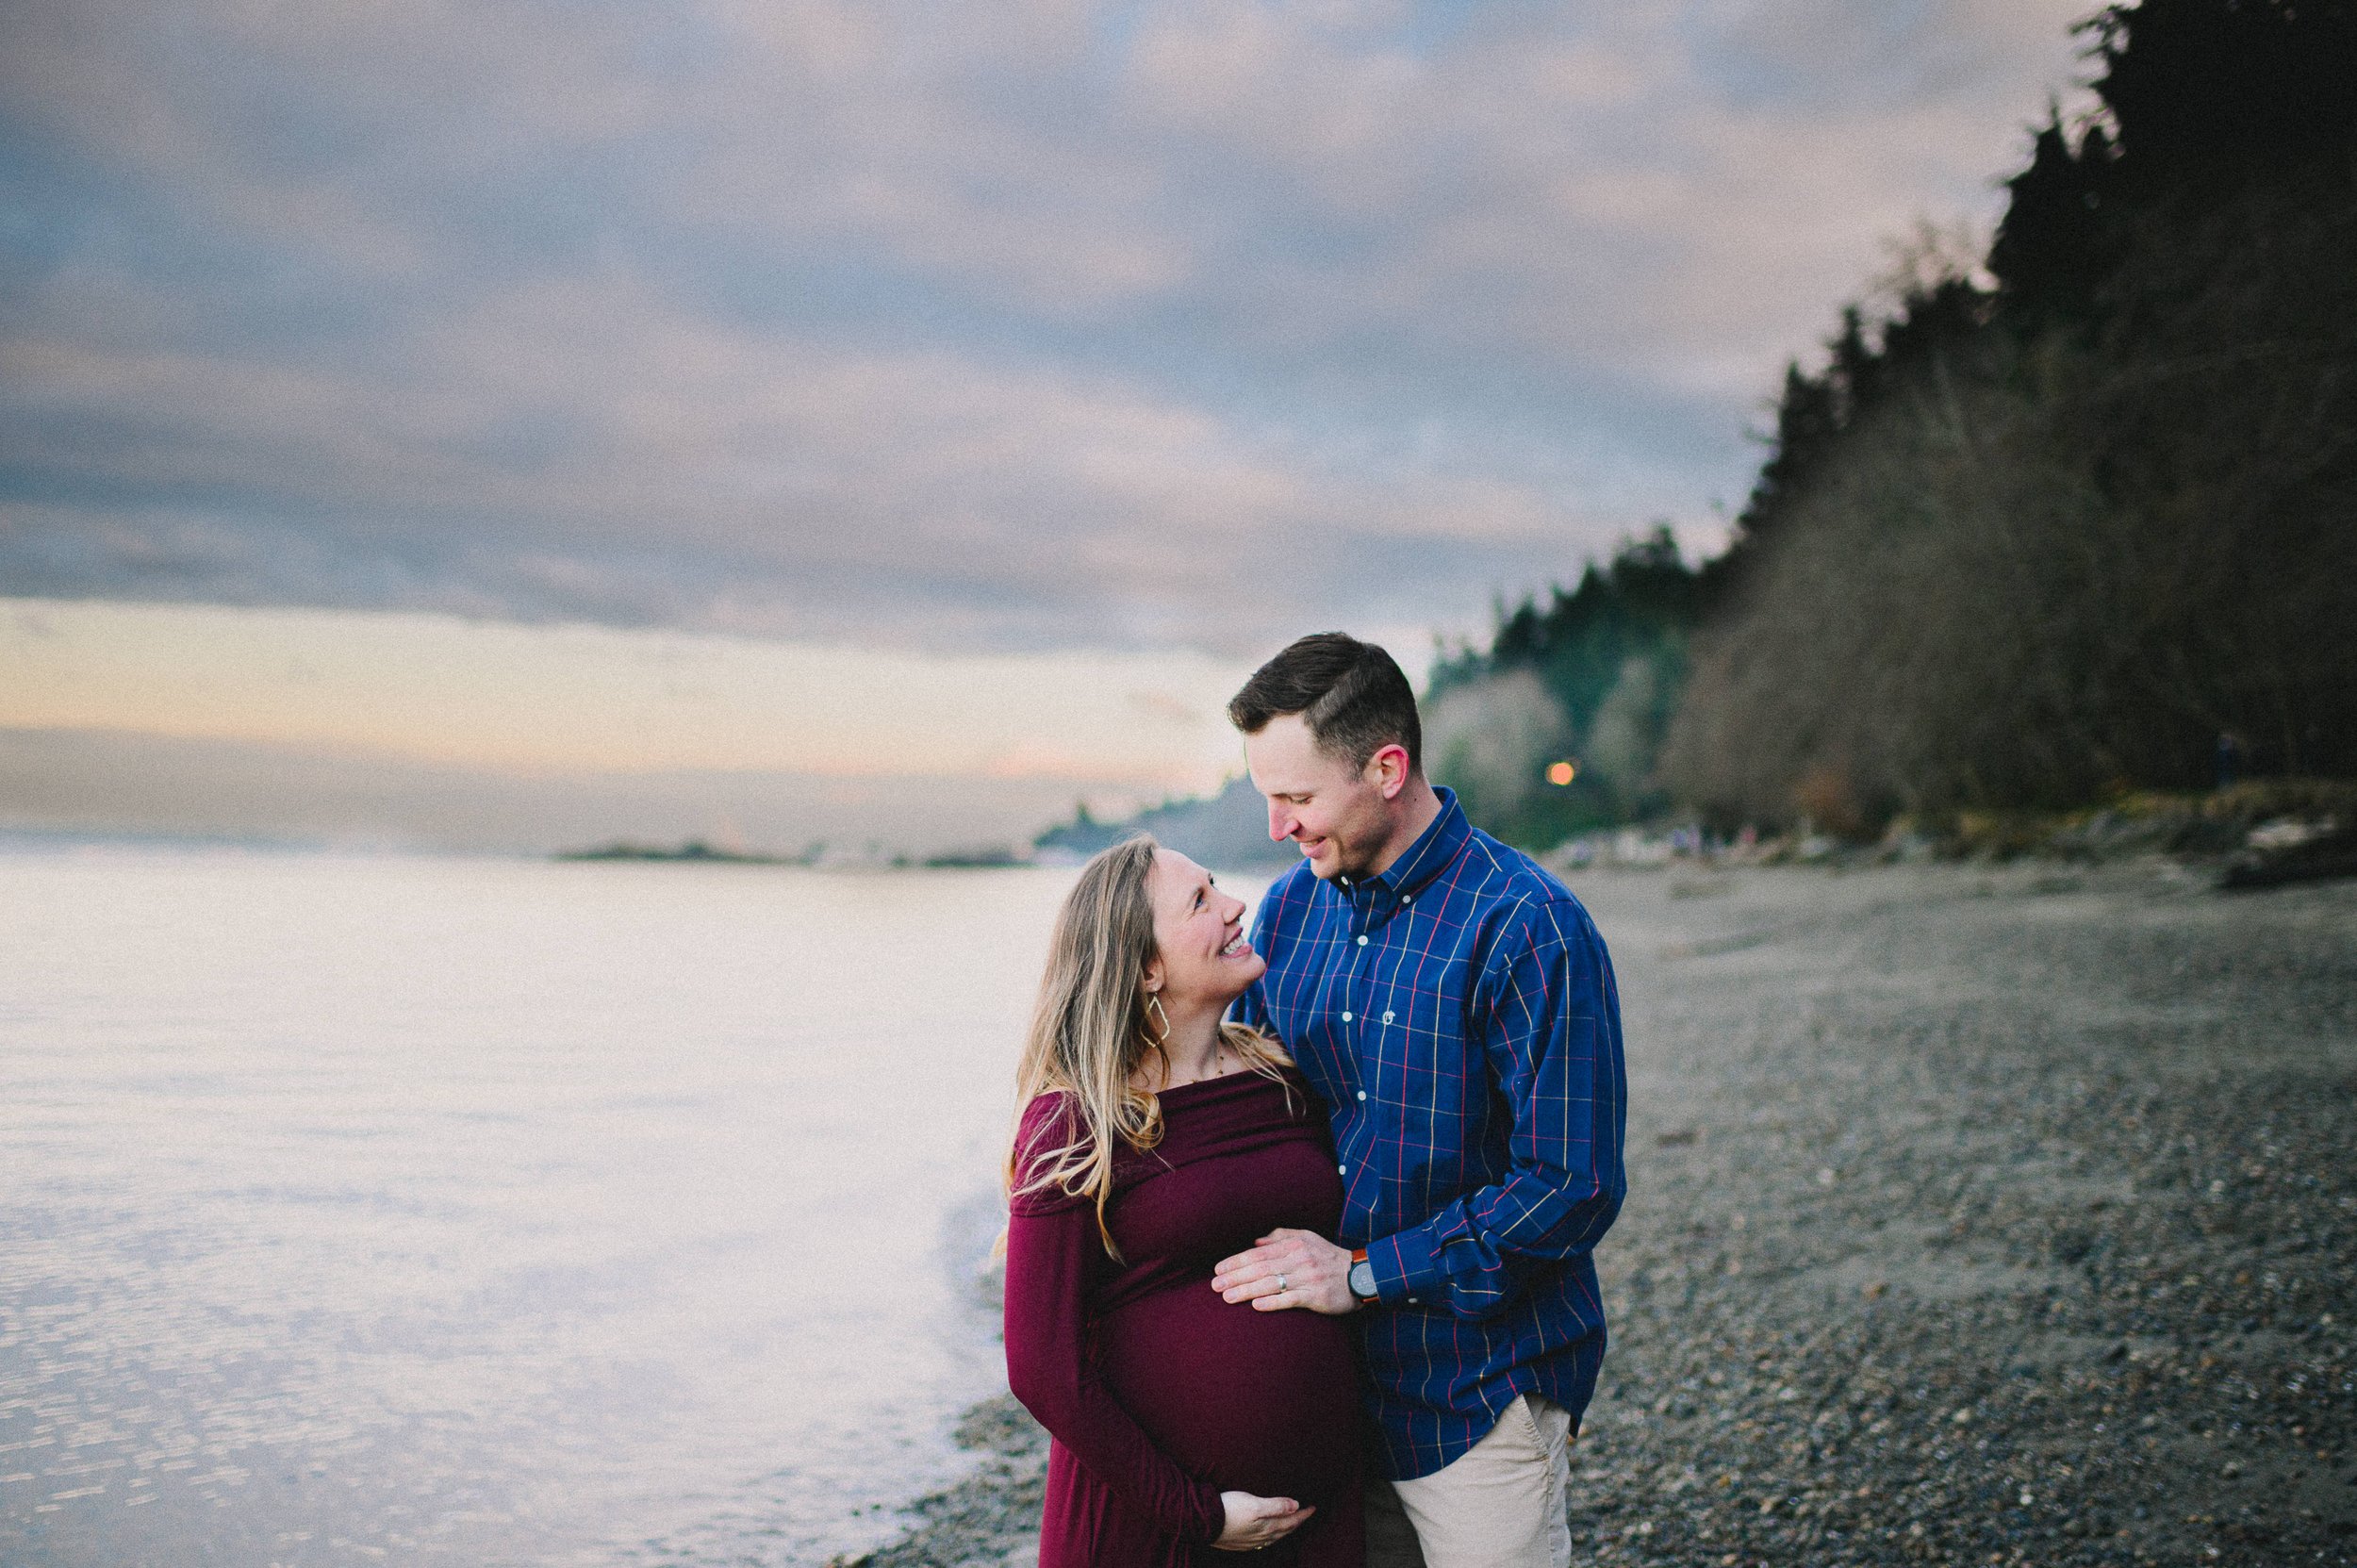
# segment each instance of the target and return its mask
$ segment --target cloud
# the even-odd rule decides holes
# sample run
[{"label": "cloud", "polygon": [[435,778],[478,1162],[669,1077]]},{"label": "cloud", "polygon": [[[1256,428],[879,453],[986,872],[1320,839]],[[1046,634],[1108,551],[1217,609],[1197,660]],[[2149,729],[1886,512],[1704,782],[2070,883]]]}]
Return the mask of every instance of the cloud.
[{"label": "cloud", "polygon": [[[20,339],[15,413],[0,454],[108,505],[21,500],[1,510],[0,561],[24,592],[69,592],[78,577],[168,585],[172,597],[395,604],[839,638],[893,617],[955,638],[1068,640],[1070,634],[1235,647],[1289,613],[1338,614],[1385,601],[1403,565],[1429,580],[1509,569],[1560,520],[1544,497],[1485,475],[1404,474],[1378,484],[1115,378],[1052,366],[988,366],[932,349],[880,351],[713,326],[626,281],[522,285],[420,333],[398,365],[305,367],[242,355],[92,346],[60,337]],[[82,411],[100,394],[124,442],[93,436]]]},{"label": "cloud", "polygon": [[1068,651],[942,656],[901,651],[806,646],[667,630],[531,625],[391,612],[0,599],[0,728],[107,730],[188,738],[272,742],[505,773],[733,771],[842,777],[1034,777],[1064,781],[1057,788],[1117,786],[1145,795],[1213,787],[1240,764],[1223,706],[1251,666],[1181,652]]},{"label": "cloud", "polygon": [[2070,73],[2069,6],[1986,1],[1457,8],[1199,0],[1144,6],[694,5],[237,7],[47,0],[20,8],[0,74],[0,183],[37,222],[1,229],[0,592],[406,607],[924,645],[1261,647],[1307,622],[1468,627],[1496,594],[1538,586],[1658,515],[1707,540],[1706,502],[1743,491],[1755,402],[1879,266],[1878,241],[1922,213],[1985,218],[2026,122]]}]

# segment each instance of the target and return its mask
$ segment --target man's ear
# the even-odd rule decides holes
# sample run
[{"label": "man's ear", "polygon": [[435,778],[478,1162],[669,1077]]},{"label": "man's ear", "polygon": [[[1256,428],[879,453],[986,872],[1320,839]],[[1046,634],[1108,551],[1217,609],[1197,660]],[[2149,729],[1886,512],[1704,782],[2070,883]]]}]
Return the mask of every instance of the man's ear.
[{"label": "man's ear", "polygon": [[1409,758],[1404,746],[1395,742],[1378,749],[1369,760],[1366,776],[1387,801],[1395,800],[1409,778]]}]

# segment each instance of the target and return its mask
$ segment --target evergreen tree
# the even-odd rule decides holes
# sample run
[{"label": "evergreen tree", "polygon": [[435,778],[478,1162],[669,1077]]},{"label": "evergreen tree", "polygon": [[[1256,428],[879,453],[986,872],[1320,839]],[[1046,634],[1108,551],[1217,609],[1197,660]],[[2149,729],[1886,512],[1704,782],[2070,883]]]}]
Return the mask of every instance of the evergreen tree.
[{"label": "evergreen tree", "polygon": [[2198,787],[2224,734],[2263,771],[2357,775],[2357,0],[2140,0],[2086,23],[2099,111],[2076,132],[2054,112],[2036,132],[1987,256],[1994,296],[1955,275],[1916,288],[1883,320],[1846,309],[1818,373],[1788,366],[1770,448],[1729,555],[1705,569],[1707,606],[1689,681],[1662,754],[1665,775],[1685,798],[1728,818],[1838,820],[1862,831],[1892,810],[2085,801],[2124,784]]},{"label": "evergreen tree", "polygon": [[2098,289],[2117,257],[2119,235],[2103,197],[2113,168],[2112,143],[2098,125],[2074,147],[2056,108],[2036,137],[2029,167],[2006,181],[2010,200],[1991,244],[1987,267],[1999,282],[2002,304],[2013,321],[2032,330],[2087,323],[2093,317]]}]

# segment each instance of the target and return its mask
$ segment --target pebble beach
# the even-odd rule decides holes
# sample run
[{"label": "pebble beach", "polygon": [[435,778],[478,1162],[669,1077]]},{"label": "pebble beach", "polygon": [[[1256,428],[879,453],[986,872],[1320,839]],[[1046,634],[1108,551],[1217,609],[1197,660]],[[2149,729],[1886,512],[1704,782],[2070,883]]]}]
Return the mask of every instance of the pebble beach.
[{"label": "pebble beach", "polygon": [[[2202,872],[2155,857],[2081,870],[2035,866],[1592,872],[1572,880],[1611,944],[1622,983],[1631,1082],[1628,1205],[1598,1255],[1614,1342],[1576,1450],[1571,1514],[1582,1561],[1630,1565],[2349,1563],[2357,1556],[2357,883],[2225,894]],[[1003,1396],[969,1411],[959,1437],[978,1457],[964,1483],[915,1505],[906,1539],[857,1561],[878,1568],[1031,1562],[1045,1439]]]}]

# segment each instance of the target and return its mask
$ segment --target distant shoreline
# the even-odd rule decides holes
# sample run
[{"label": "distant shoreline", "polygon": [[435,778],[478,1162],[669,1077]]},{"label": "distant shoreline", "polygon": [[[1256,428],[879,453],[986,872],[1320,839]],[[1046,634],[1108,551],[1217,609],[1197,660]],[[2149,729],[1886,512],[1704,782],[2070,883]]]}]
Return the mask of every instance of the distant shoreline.
[{"label": "distant shoreline", "polygon": [[669,848],[620,841],[594,848],[558,851],[549,858],[565,862],[606,862],[709,863],[756,865],[809,865],[810,859],[717,849],[701,840],[690,840]]},{"label": "distant shoreline", "polygon": [[980,869],[1029,867],[1036,862],[1009,850],[997,848],[949,850],[923,856],[897,853],[889,857],[831,855],[824,845],[816,845],[799,854],[778,854],[717,848],[702,840],[689,839],[674,847],[618,841],[597,847],[558,851],[548,858],[565,863],[626,863],[776,866],[826,868],[873,868]]}]

